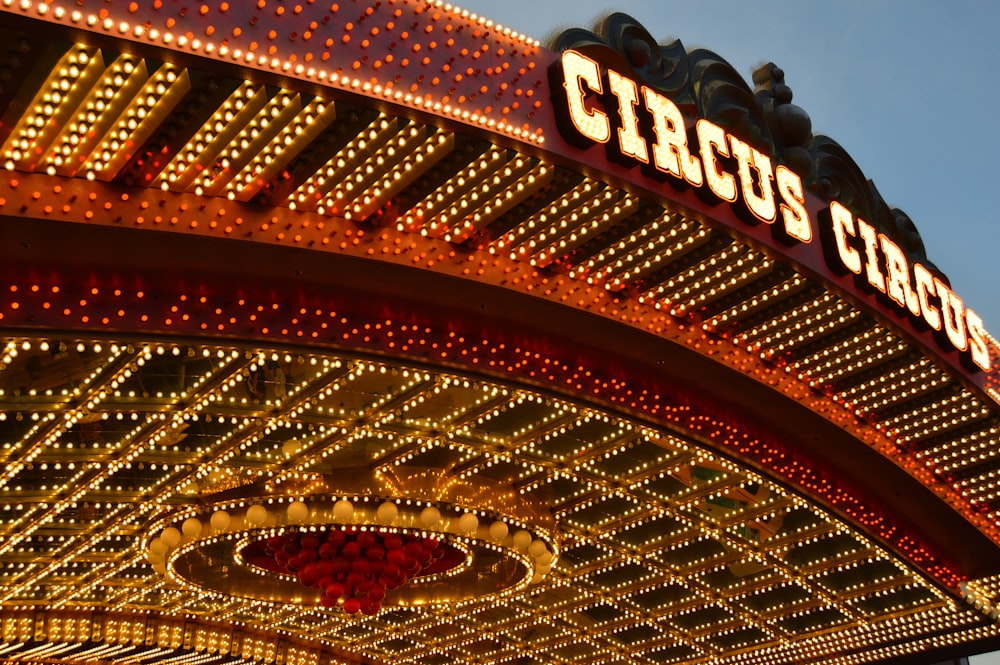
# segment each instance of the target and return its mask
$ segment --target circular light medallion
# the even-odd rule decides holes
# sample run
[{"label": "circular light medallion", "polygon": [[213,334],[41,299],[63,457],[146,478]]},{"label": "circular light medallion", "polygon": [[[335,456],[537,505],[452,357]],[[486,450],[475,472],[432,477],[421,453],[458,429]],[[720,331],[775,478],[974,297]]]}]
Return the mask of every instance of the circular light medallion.
[{"label": "circular light medallion", "polygon": [[[513,593],[546,576],[559,552],[554,522],[532,497],[507,487],[468,483],[441,470],[397,467],[390,474],[351,469],[342,482],[317,477],[265,486],[251,485],[207,497],[199,505],[182,509],[155,523],[146,544],[149,560],[174,582],[214,593],[276,603],[292,603],[337,608],[349,614],[374,614],[386,606],[448,603],[495,594]],[[184,527],[179,541],[174,537],[179,524]]]},{"label": "circular light medallion", "polygon": [[342,606],[347,613],[377,614],[387,593],[428,575],[445,573],[461,565],[468,557],[468,553],[439,539],[390,529],[361,529],[354,527],[331,527],[301,531],[290,531],[281,535],[245,542],[238,547],[237,554],[242,561],[263,571],[288,576],[306,586],[321,592],[319,603],[326,607]]}]

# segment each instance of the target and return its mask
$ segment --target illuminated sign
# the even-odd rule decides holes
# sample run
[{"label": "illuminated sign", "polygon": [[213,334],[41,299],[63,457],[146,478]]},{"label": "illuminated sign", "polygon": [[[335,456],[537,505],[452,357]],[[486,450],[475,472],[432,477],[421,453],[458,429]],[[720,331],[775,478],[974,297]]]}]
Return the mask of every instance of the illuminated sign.
[{"label": "illuminated sign", "polygon": [[963,301],[938,277],[920,263],[910,264],[901,249],[888,237],[860,218],[856,218],[849,210],[837,201],[831,201],[823,215],[824,245],[828,263],[833,270],[841,274],[854,273],[861,288],[885,295],[901,309],[905,309],[920,323],[941,334],[954,349],[968,354],[974,364],[987,372],[990,368],[990,357],[986,332],[981,319],[974,311],[965,307]]},{"label": "illuminated sign", "polygon": [[876,294],[910,317],[919,329],[932,329],[941,345],[961,352],[974,366],[989,372],[991,365],[987,335],[982,321],[945,283],[920,263],[910,263],[898,244],[834,200],[815,220],[810,217],[801,177],[783,164],[774,165],[771,156],[708,120],[700,117],[691,126],[676,104],[661,93],[572,49],[562,53],[558,74],[561,79],[564,106],[556,105],[561,116],[559,126],[568,142],[584,149],[599,143],[605,145],[612,160],[642,167],[647,175],[683,187],[691,187],[704,200],[729,203],[740,218],[749,224],[769,224],[775,236],[787,244],[810,243],[819,235],[829,269],[837,275],[854,274],[857,286],[867,292]]}]

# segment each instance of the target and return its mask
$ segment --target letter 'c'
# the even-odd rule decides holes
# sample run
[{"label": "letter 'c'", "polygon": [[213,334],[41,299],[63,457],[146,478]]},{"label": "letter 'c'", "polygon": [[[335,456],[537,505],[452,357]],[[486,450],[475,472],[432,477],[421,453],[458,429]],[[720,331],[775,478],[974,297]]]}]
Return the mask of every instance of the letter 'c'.
[{"label": "letter 'c'", "polygon": [[738,192],[735,179],[732,175],[721,169],[717,155],[724,157],[729,157],[730,153],[725,131],[720,127],[705,119],[700,119],[696,124],[696,133],[698,137],[699,151],[704,167],[704,174],[710,190],[720,199],[729,202],[736,202]]},{"label": "letter 'c'", "polygon": [[596,62],[572,50],[563,52],[562,61],[564,84],[570,117],[577,131],[583,136],[598,143],[606,143],[610,137],[610,120],[606,114],[598,110],[589,111],[585,105],[586,92],[584,85],[594,93],[601,94],[603,89],[599,67]]},{"label": "letter 'c'", "polygon": [[862,268],[862,260],[859,251],[849,245],[847,236],[857,237],[857,227],[850,211],[837,201],[831,201],[830,206],[831,218],[838,256],[846,269],[855,274],[861,274]]}]

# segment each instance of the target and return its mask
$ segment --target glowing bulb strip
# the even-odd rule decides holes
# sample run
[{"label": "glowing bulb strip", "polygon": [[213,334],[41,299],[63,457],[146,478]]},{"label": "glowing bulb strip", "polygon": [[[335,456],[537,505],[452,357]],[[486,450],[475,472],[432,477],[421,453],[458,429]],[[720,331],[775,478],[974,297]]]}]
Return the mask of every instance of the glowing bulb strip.
[{"label": "glowing bulb strip", "polygon": [[336,117],[336,104],[316,97],[310,102],[273,137],[268,144],[259,150],[250,152],[254,156],[226,186],[226,197],[232,200],[248,201],[268,183],[272,182],[284,168],[325,130],[333,123]]},{"label": "glowing bulb strip", "polygon": [[60,60],[37,92],[29,107],[32,111],[21,116],[5,144],[2,151],[7,167],[31,171],[41,167],[40,156],[49,150],[59,132],[66,128],[83,97],[91,90],[105,70],[103,55],[98,49],[82,46],[74,46]]},{"label": "glowing bulb strip", "polygon": [[204,128],[193,136],[184,147],[180,149],[154,181],[154,186],[175,191],[185,191],[194,186],[196,179],[212,166],[227,147],[266,105],[268,100],[265,87],[246,81],[237,88],[205,124]]}]

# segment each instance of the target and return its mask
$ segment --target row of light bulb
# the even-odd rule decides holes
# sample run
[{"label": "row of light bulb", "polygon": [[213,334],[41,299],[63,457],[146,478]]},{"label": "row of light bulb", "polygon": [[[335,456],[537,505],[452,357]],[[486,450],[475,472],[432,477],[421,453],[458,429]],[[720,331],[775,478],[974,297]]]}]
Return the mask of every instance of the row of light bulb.
[{"label": "row of light bulb", "polygon": [[[165,572],[165,563],[168,552],[179,545],[184,539],[195,540],[202,535],[206,525],[198,517],[192,516],[185,519],[179,527],[171,525],[166,527],[148,544],[147,559],[159,573]],[[536,573],[547,574],[553,562],[554,555],[544,540],[535,537],[525,529],[518,529],[511,534],[508,524],[500,519],[492,521],[487,528],[488,537],[497,542],[503,541],[510,535],[512,545],[522,551],[526,552],[536,560]],[[252,504],[246,510],[243,520],[250,528],[262,528],[275,522],[274,515],[261,504]],[[304,501],[294,499],[286,507],[287,522],[292,525],[305,524],[313,512]],[[339,524],[352,523],[355,515],[355,504],[347,499],[340,499],[333,504],[332,513],[334,521]],[[442,513],[436,506],[428,505],[419,512],[419,523],[428,530],[441,529]],[[233,517],[224,509],[213,511],[207,523],[215,533],[227,532],[234,524]],[[457,531],[465,535],[475,534],[480,528],[480,518],[472,512],[463,512],[456,521]],[[376,518],[379,523],[389,525],[399,517],[399,507],[393,501],[384,501],[376,508]]]}]

